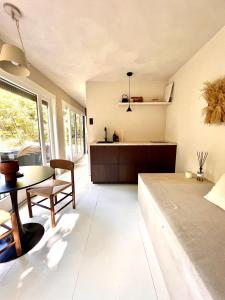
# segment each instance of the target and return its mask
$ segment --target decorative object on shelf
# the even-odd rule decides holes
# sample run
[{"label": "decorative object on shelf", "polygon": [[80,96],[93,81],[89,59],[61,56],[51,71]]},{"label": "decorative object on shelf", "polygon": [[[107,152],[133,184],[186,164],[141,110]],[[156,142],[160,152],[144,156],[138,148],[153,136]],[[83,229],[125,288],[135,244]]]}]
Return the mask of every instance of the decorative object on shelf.
[{"label": "decorative object on shelf", "polygon": [[202,91],[202,95],[206,101],[208,105],[204,108],[203,112],[205,116],[205,118],[204,122],[207,124],[220,124],[225,122],[225,77],[223,77],[211,82],[205,82]]},{"label": "decorative object on shelf", "polygon": [[193,177],[193,175],[191,171],[186,171],[185,174],[185,178],[189,179]]},{"label": "decorative object on shelf", "polygon": [[134,101],[132,102],[143,102],[143,97],[139,96],[141,97],[132,97],[130,98]]},{"label": "decorative object on shelf", "polygon": [[128,112],[132,112],[132,110],[130,104],[130,77],[134,74],[132,72],[128,72],[127,75],[129,79],[129,98],[128,96],[129,101],[129,105],[126,111]]},{"label": "decorative object on shelf", "polygon": [[172,82],[170,83],[166,86],[166,87],[163,98],[163,101],[167,102],[171,102],[172,100],[172,95],[174,83]]},{"label": "decorative object on shelf", "polygon": [[9,3],[4,3],[3,7],[8,15],[9,14],[13,21],[15,21],[22,49],[19,48],[13,45],[7,44],[6,43],[2,45],[0,56],[0,67],[5,71],[9,73],[14,75],[26,77],[30,75],[30,72],[28,68],[28,64],[26,59],[24,45],[22,40],[20,31],[19,26],[19,20],[22,16],[22,14],[20,10],[15,6]]},{"label": "decorative object on shelf", "polygon": [[[17,180],[15,179],[24,175],[20,173],[19,172],[19,165],[17,160],[16,159],[12,160],[6,159],[8,160],[1,160],[0,163],[0,173],[4,174],[6,182],[13,182]],[[40,153],[41,151],[40,147],[38,146],[30,145],[32,146],[27,146],[21,149],[17,154],[16,158],[32,154]]]},{"label": "decorative object on shelf", "polygon": [[203,167],[208,155],[208,152],[197,152],[197,154],[199,165],[199,171],[197,173],[197,180],[202,181],[204,180],[204,176]]},{"label": "decorative object on shelf", "polygon": [[119,142],[119,137],[116,132],[117,131],[114,131],[113,138],[113,142]]},{"label": "decorative object on shelf", "polygon": [[120,102],[124,103],[128,103],[129,101],[128,95],[124,94],[122,96],[122,101]]}]

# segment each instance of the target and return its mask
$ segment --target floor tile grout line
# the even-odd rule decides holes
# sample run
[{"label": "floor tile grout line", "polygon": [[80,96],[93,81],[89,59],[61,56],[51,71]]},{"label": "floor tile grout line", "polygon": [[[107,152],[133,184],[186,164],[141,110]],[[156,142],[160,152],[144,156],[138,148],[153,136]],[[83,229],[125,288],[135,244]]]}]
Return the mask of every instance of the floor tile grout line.
[{"label": "floor tile grout line", "polygon": [[138,222],[137,228],[138,226],[139,235],[140,233],[141,241],[144,249],[145,255],[145,259],[146,257],[148,267],[152,281],[156,296],[157,300],[159,299],[158,296],[157,290],[155,284],[153,277],[151,268],[150,263],[148,257],[147,251],[144,241],[143,237],[139,223]]},{"label": "floor tile grout line", "polygon": [[[95,215],[96,210],[98,203],[99,195],[97,195],[97,199],[93,210],[91,215],[90,220],[88,232],[84,247],[82,253],[83,254],[84,254],[87,248],[87,246],[90,236],[92,229],[92,227]],[[77,285],[80,273],[81,268],[83,263],[83,258],[81,258],[81,261],[79,265],[77,275],[75,281],[74,289],[73,291],[72,300],[75,300],[74,296],[75,296]]]}]

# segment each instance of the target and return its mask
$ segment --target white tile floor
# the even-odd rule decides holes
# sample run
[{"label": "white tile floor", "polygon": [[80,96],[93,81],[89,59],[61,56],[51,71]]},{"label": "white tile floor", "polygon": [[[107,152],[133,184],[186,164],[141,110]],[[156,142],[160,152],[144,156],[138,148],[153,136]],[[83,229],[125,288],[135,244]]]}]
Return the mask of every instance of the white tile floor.
[{"label": "white tile floor", "polygon": [[94,185],[90,182],[85,161],[76,166],[76,194],[77,208],[75,212],[71,207],[67,207],[59,216],[57,225],[55,229],[50,228],[50,219],[48,211],[35,207],[33,219],[29,220],[26,205],[20,209],[23,223],[31,221],[42,223],[45,227],[45,235],[32,251],[17,260],[0,265],[0,299],[9,300],[13,299],[30,300],[52,300],[154,300],[158,299],[163,300],[169,299],[151,245],[147,236],[140,210],[137,201],[137,185]]}]

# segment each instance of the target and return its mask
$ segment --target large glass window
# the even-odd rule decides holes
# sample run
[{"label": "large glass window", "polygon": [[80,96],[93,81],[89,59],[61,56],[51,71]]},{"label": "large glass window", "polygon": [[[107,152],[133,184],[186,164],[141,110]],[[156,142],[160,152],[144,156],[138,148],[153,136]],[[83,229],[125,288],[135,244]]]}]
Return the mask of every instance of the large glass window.
[{"label": "large glass window", "polygon": [[[1,160],[14,159],[18,159],[20,165],[40,165],[50,160],[51,156],[50,137],[49,114],[48,102],[42,101],[41,106],[41,110],[38,109],[38,101],[37,96],[0,78],[0,154]],[[39,128],[40,120],[43,122]]]},{"label": "large glass window", "polygon": [[71,143],[70,132],[70,123],[69,112],[68,108],[64,108],[63,112],[64,120],[64,131],[65,145],[66,159],[70,160],[71,158],[71,146],[70,141]]},{"label": "large glass window", "polygon": [[65,108],[64,109],[64,126],[65,144],[66,158],[75,161],[81,158],[84,153],[84,142],[85,144],[84,137],[84,127],[83,123],[84,121],[84,117],[67,107]]},{"label": "large glass window", "polygon": [[[25,155],[18,158],[20,165],[35,164],[41,164],[42,162],[40,143],[40,138],[38,122],[37,101],[28,99],[24,97],[5,90],[0,87],[0,138],[1,142],[0,147],[1,159],[16,159],[18,152],[19,152],[29,146],[37,146],[34,154]],[[38,152],[38,148],[40,149]]]},{"label": "large glass window", "polygon": [[46,162],[49,163],[51,158],[51,148],[50,131],[50,124],[49,120],[50,118],[49,105],[47,101],[43,100],[42,101],[42,107],[43,125],[44,136],[45,148]]},{"label": "large glass window", "polygon": [[[51,158],[51,153],[50,118],[50,111],[49,102],[38,99],[38,96],[0,77],[0,160],[17,159],[21,166],[30,165],[41,165],[49,162]],[[6,194],[0,194],[0,200],[6,196]]]},{"label": "large glass window", "polygon": [[77,152],[78,156],[80,156],[84,153],[84,149],[83,147],[84,143],[83,141],[84,137],[83,128],[83,116],[82,116],[78,114],[76,116],[76,123],[77,129],[76,127],[77,131],[76,129],[77,135]]},{"label": "large glass window", "polygon": [[71,131],[72,147],[72,155],[74,161],[75,159],[75,162],[78,158],[77,147],[77,139],[76,122],[76,113],[72,111],[71,112],[70,116],[71,120]]}]

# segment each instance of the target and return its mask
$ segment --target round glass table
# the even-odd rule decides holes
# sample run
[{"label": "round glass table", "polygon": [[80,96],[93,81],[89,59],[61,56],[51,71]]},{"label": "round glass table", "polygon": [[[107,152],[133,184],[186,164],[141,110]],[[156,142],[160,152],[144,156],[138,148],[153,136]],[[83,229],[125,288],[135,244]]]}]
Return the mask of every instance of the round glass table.
[{"label": "round glass table", "polygon": [[[40,183],[52,177],[54,173],[54,169],[46,166],[23,166],[25,167],[20,167],[19,172],[24,176],[17,178],[15,183],[6,183],[4,175],[0,174],[0,194],[9,193],[11,199],[12,211],[14,211],[16,215],[19,231],[22,249],[24,254],[30,250],[39,242],[42,237],[44,233],[44,228],[41,224],[37,223],[30,223],[22,224],[19,213],[18,204],[18,191],[32,186],[33,185]],[[14,247],[12,247],[0,254],[0,262],[5,262],[17,258],[16,252]]]}]

